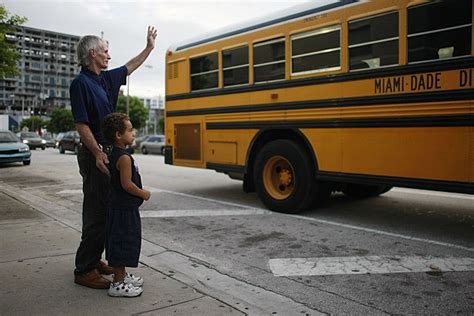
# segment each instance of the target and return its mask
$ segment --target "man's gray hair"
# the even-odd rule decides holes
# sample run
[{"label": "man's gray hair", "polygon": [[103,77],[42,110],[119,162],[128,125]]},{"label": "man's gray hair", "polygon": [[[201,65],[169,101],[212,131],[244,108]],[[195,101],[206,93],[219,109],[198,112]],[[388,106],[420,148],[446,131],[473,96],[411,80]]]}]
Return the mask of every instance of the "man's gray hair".
[{"label": "man's gray hair", "polygon": [[82,37],[78,43],[76,52],[77,54],[78,65],[86,67],[89,66],[90,61],[89,58],[89,52],[93,49],[97,50],[101,49],[101,46],[105,45],[106,47],[107,42],[101,38],[97,36],[93,35],[87,35]]}]

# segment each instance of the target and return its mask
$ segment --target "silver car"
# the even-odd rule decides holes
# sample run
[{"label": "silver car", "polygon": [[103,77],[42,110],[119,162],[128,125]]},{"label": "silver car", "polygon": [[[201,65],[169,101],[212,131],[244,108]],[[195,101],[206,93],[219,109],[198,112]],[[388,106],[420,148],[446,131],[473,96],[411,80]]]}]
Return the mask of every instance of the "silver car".
[{"label": "silver car", "polygon": [[165,142],[165,138],[164,135],[155,135],[150,137],[146,140],[144,141],[140,144],[140,149],[143,154],[149,154],[147,153],[154,154],[152,153],[164,155]]}]

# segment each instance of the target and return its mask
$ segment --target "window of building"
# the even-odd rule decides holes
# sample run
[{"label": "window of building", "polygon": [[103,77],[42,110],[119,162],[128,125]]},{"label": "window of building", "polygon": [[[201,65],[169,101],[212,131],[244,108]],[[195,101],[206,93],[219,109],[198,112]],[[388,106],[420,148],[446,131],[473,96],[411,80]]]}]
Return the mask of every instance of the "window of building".
[{"label": "window of building", "polygon": [[278,39],[272,40],[254,44],[253,48],[254,58],[254,80],[256,83],[261,82],[266,82],[285,79],[285,41],[283,37]]},{"label": "window of building", "polygon": [[444,0],[436,1],[408,8],[408,62],[418,62],[470,55],[471,51],[472,13],[472,0]]},{"label": "window of building", "polygon": [[295,35],[291,37],[292,66],[292,74],[300,74],[334,70],[340,69],[340,50],[340,26],[334,26]]},{"label": "window of building", "polygon": [[223,69],[223,79],[225,87],[246,84],[248,84],[249,80],[249,68],[248,46],[236,48],[222,51]]},{"label": "window of building", "polygon": [[193,91],[206,89],[217,88],[218,86],[218,57],[217,52],[190,59],[191,89]]},{"label": "window of building", "polygon": [[398,64],[399,31],[398,12],[393,12],[353,21],[349,23],[349,58],[351,70],[375,68],[394,65]]}]

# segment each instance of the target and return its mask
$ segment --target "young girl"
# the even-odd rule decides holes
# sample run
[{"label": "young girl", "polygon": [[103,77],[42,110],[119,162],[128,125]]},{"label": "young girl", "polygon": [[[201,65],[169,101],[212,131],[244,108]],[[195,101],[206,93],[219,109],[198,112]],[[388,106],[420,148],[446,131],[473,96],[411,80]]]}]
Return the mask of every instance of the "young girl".
[{"label": "young girl", "polygon": [[141,248],[141,222],[139,212],[139,206],[146,200],[150,199],[150,192],[142,189],[141,179],[136,162],[126,150],[127,146],[132,144],[134,137],[133,127],[127,115],[120,113],[112,113],[105,117],[102,126],[103,135],[113,146],[109,159],[109,168],[111,176],[111,202],[107,219],[106,259],[114,271],[114,278],[107,293],[111,296],[120,297],[132,297],[139,296],[142,292],[143,279],[142,278],[126,272],[125,267],[137,267]]}]

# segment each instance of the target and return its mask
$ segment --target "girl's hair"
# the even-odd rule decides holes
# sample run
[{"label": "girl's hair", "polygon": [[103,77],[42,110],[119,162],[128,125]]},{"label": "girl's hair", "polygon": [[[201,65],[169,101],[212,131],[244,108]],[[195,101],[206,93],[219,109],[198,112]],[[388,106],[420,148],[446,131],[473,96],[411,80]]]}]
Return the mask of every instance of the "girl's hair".
[{"label": "girl's hair", "polygon": [[130,120],[128,116],[123,113],[116,112],[110,114],[105,117],[101,124],[102,132],[105,138],[110,144],[114,144],[115,140],[116,132],[124,133],[126,129],[125,122],[126,120]]}]

